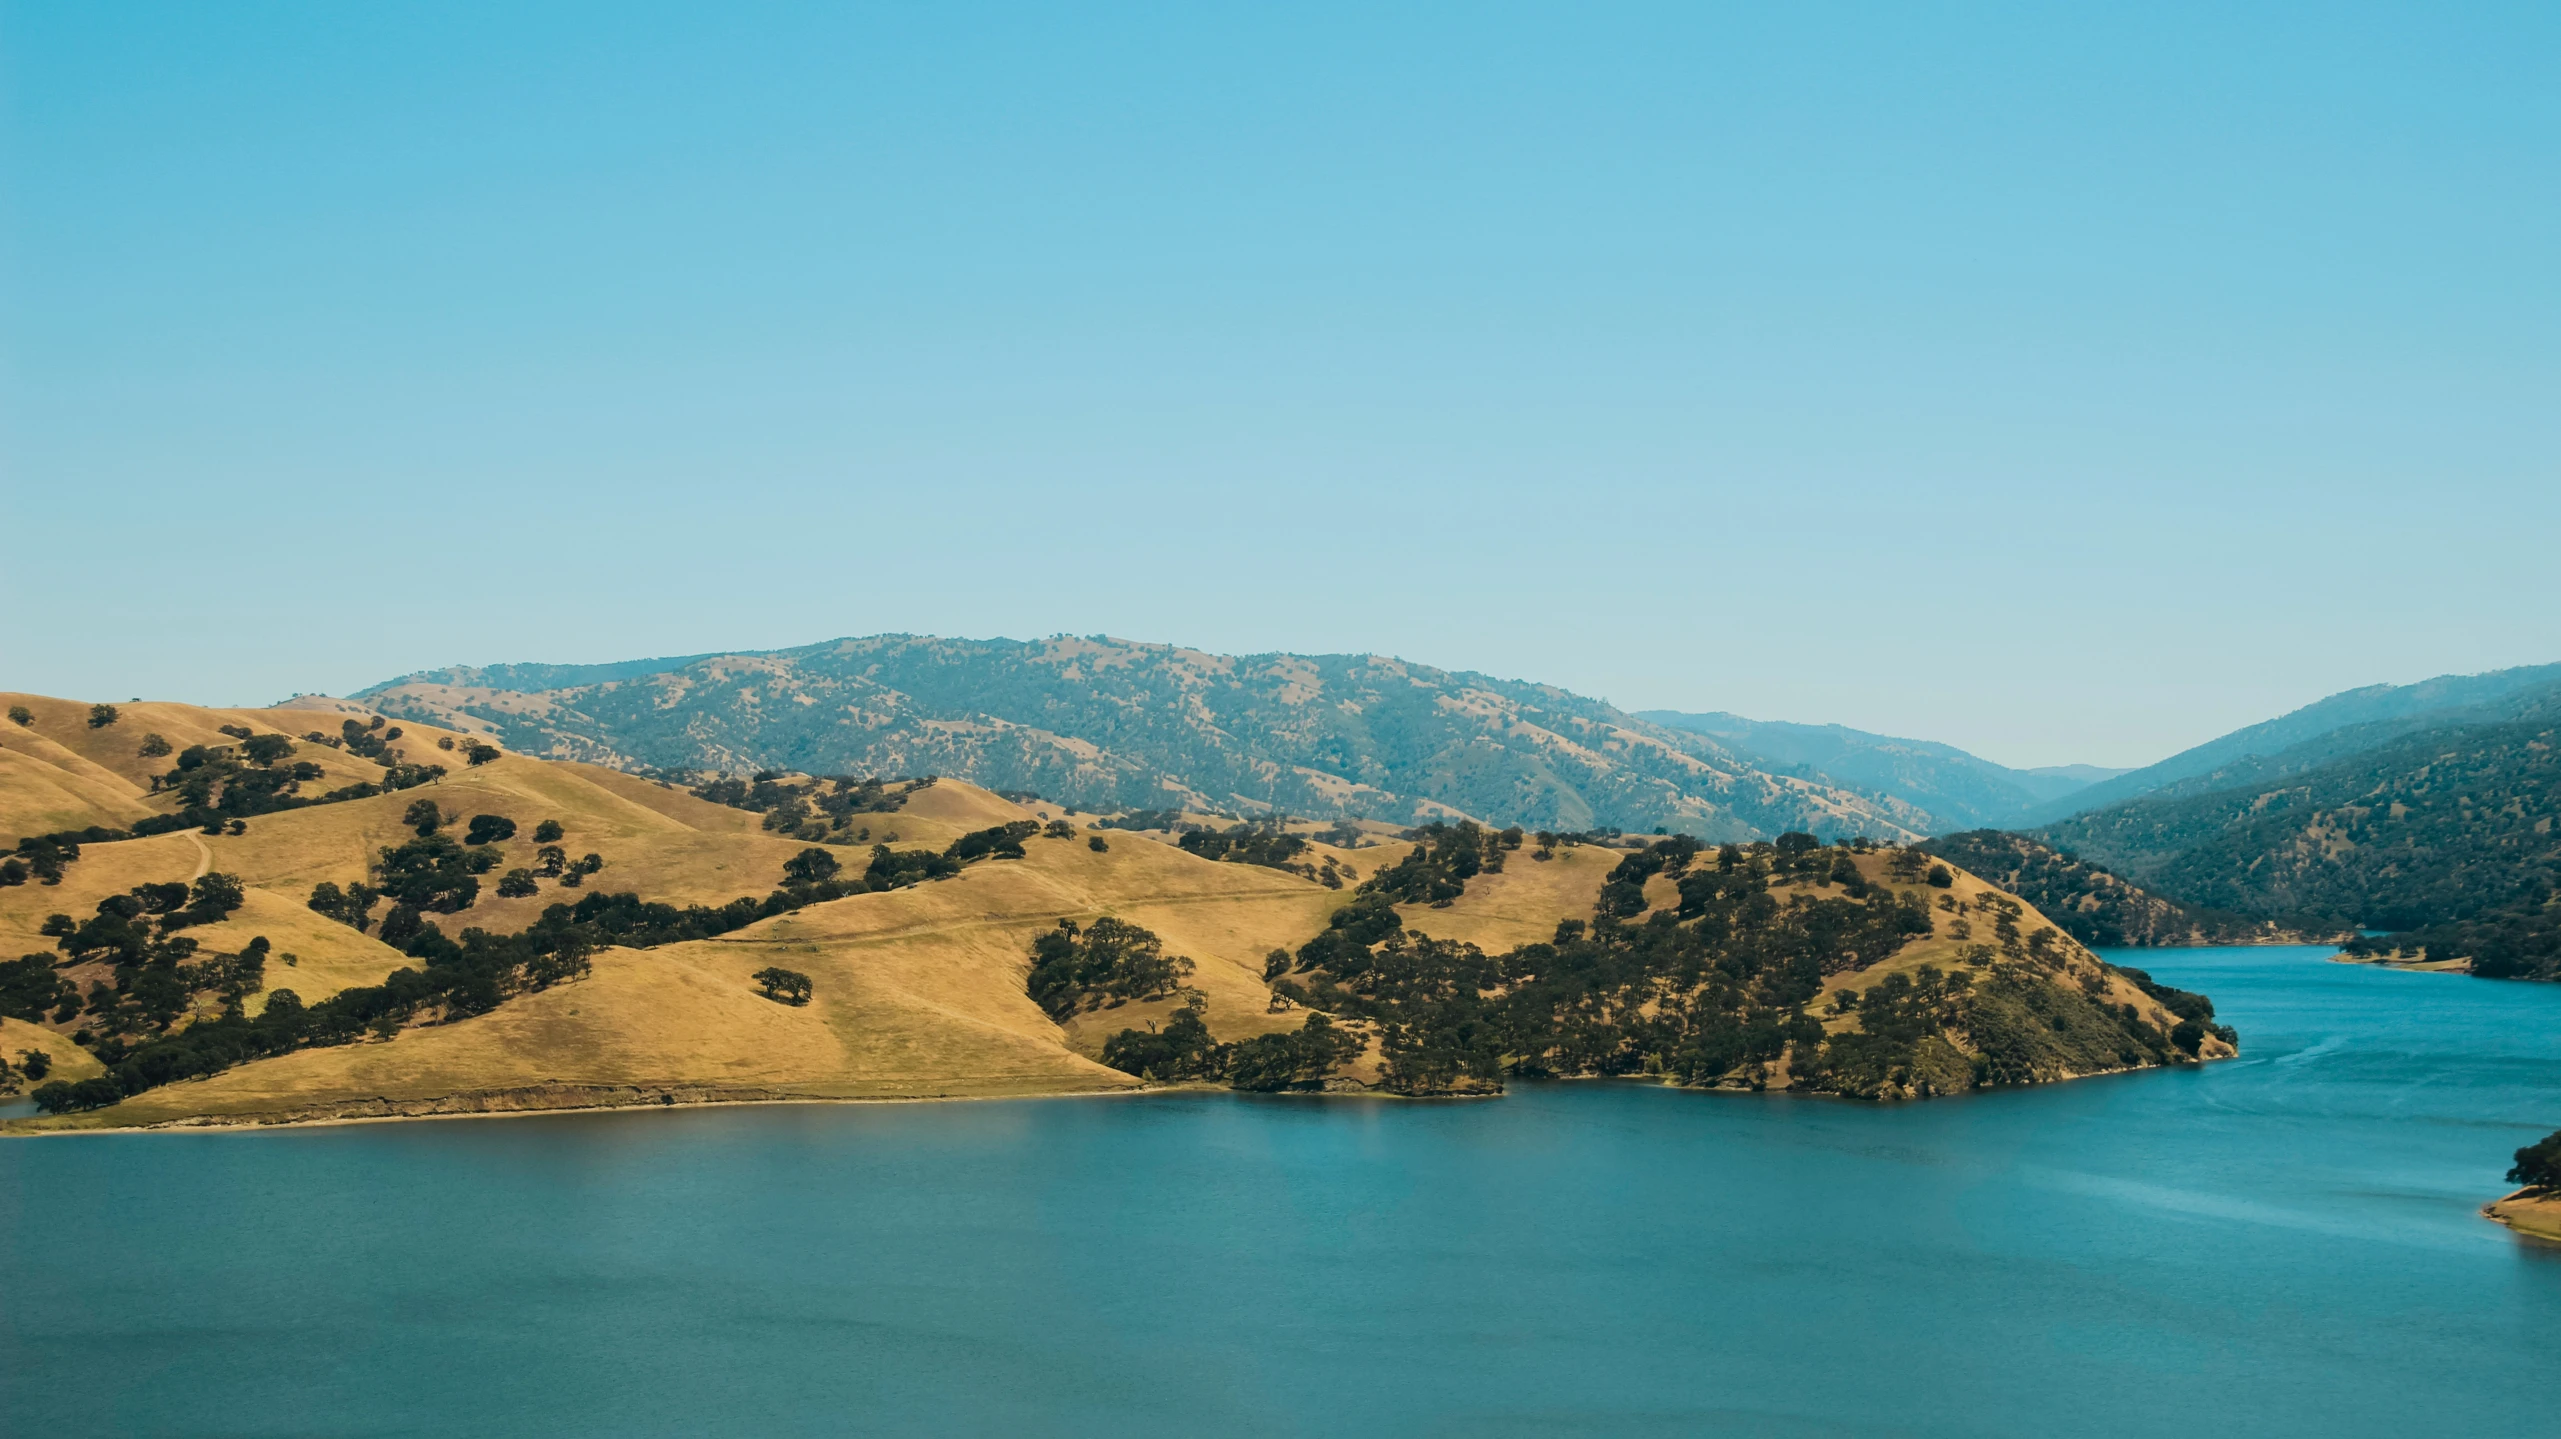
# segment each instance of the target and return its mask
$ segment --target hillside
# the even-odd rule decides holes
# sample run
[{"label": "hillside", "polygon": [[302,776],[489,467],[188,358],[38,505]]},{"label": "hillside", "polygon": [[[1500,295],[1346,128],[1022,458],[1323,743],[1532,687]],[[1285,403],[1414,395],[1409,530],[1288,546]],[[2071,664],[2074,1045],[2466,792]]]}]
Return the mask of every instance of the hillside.
[{"label": "hillside", "polygon": [[[608,1105],[1103,1092],[1174,1080],[1417,1094],[1495,1092],[1513,1074],[1643,1074],[1691,1085],[1814,1089],[1888,1099],[2213,1058],[2232,1052],[2207,1003],[2106,967],[2026,907],[1966,874],[1923,877],[1915,852],[1805,840],[1704,850],[1685,837],[1636,847],[1440,823],[1402,841],[1304,824],[1201,841],[1199,829],[1130,830],[951,780],[878,786],[796,777],[695,792],[596,766],[507,753],[455,731],[361,713],[133,705],[92,728],[87,705],[17,696],[30,716],[5,751],[91,783],[98,830],[23,838],[0,871],[0,939],[24,957],[0,968],[6,1038],[57,1052],[45,1117],[7,1121],[11,1129],[294,1120]],[[141,717],[177,752],[142,759]]]},{"label": "hillside", "polygon": [[1840,726],[1757,721],[1726,713],[1695,714],[1660,710],[1638,712],[1639,718],[1708,736],[1776,772],[1842,785],[1903,802],[1924,813],[1923,829],[1937,833],[2016,824],[2048,805],[2123,772],[2083,765],[2017,771],[1941,743],[1883,736]]},{"label": "hillside", "polygon": [[1927,851],[2032,904],[2082,944],[2103,948],[2320,942],[2345,938],[2344,932],[2328,931],[2310,935],[2268,920],[2191,907],[2147,891],[2095,863],[2023,835],[1988,829],[1937,837],[1924,843]]},{"label": "hillside", "polygon": [[1706,736],[1664,727],[1559,689],[1365,655],[1224,655],[1102,638],[1013,642],[878,635],[781,651],[602,666],[464,668],[407,676],[356,696],[390,715],[487,735],[513,751],[639,768],[951,775],[995,790],[1037,792],[1086,810],[1178,808],[1415,823],[1449,817],[1564,831],[1667,829],[1712,840],[1768,838],[1789,830],[1898,839],[1916,834],[1926,818],[1908,804],[1758,767]]},{"label": "hillside", "polygon": [[2047,827],[2037,838],[2101,861],[2180,901],[2261,918],[2395,931],[2383,949],[2424,951],[2438,959],[2492,957],[2475,972],[2553,978],[2554,896],[2561,891],[2561,834],[2555,834],[2561,731],[2543,721],[2425,732],[2281,780],[2193,796],[2138,800]]},{"label": "hillside", "polygon": [[2445,676],[2405,686],[2378,685],[2342,692],[2277,718],[2237,730],[2143,768],[2125,772],[2043,805],[2011,827],[2042,826],[2146,796],[2183,797],[2268,783],[2388,746],[2413,733],[2469,726],[2489,726],[2561,714],[2561,665],[2540,665],[2467,676]]}]

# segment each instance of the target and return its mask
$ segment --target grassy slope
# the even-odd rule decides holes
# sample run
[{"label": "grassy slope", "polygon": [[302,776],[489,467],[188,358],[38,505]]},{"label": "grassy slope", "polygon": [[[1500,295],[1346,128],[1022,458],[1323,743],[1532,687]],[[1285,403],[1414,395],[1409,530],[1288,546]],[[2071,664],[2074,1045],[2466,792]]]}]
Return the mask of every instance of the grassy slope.
[{"label": "grassy slope", "polygon": [[[1915,971],[1927,963],[1946,971],[1969,969],[1959,958],[1971,944],[1990,940],[1992,929],[1989,916],[1978,911],[1967,915],[1975,935],[1970,941],[1953,938],[1951,916],[1935,909],[1937,898],[1943,893],[1972,908],[1985,894],[1996,894],[2021,904],[2025,912],[2018,924],[2024,934],[2050,922],[2033,906],[1970,873],[1951,865],[1953,885],[1944,892],[1921,885],[1895,883],[1885,872],[1885,855],[1859,855],[1856,862],[1865,878],[1903,893],[1919,893],[1934,906],[1935,932],[1909,942],[1888,959],[1866,969],[1828,976],[1808,1012],[1824,1015],[1827,1031],[1840,1032],[1859,1029],[1855,1013],[1846,1016],[1829,1013],[1831,995],[1843,989],[1866,991],[1890,973]],[[2097,974],[2105,984],[2105,1002],[2116,1005],[2132,1004],[2147,1021],[2166,1029],[2177,1025],[2179,1018],[2123,977],[2112,972],[2088,949],[2070,942],[2063,975],[2070,981]],[[2231,1058],[2238,1050],[2210,1035],[2202,1045],[2203,1058]],[[1813,888],[1817,896],[1830,892]]]},{"label": "grassy slope", "polygon": [[[1135,832],[1103,831],[1109,851],[1093,852],[1083,829],[1072,840],[1033,839],[1026,860],[981,862],[954,880],[815,906],[711,941],[599,954],[590,978],[513,1000],[490,1016],[408,1030],[395,1039],[297,1053],[146,1093],[110,1110],[9,1127],[94,1127],[188,1121],[738,1098],[872,1098],[1114,1091],[1137,1082],[1094,1061],[1110,1033],[1165,1020],[1172,1001],[1131,1004],[1053,1024],[1022,992],[1029,940],[1058,921],[1113,914],[1158,932],[1170,952],[1191,957],[1212,1031],[1228,1041],[1303,1024],[1303,1012],[1271,1010],[1264,955],[1305,942],[1349,896],[1280,871],[1205,861]],[[509,756],[421,790],[258,817],[242,837],[179,833],[86,848],[61,885],[0,889],[0,944],[49,949],[35,929],[47,912],[89,913],[99,898],[148,880],[189,880],[211,864],[248,882],[249,902],[227,922],[191,931],[210,949],[231,952],[261,933],[276,947],[266,980],[310,1000],[381,978],[406,960],[374,940],[311,913],[303,902],[314,882],[361,880],[372,851],[410,836],[398,816],[423,793],[454,814],[503,813],[520,826],[505,863],[530,863],[534,824],[560,819],[571,855],[597,851],[608,866],[591,884],[679,904],[765,892],[801,843],[764,834],[757,818],[615,770]],[[1617,850],[1581,846],[1539,863],[1522,852],[1447,908],[1402,907],[1410,927],[1496,951],[1550,937],[1561,918],[1586,918]],[[964,831],[1052,813],[949,780],[915,794],[904,810],[870,818],[875,834],[937,848]],[[328,727],[327,716],[128,705],[177,744],[226,721],[288,731]],[[482,902],[440,924],[514,930],[568,895],[549,882],[535,899]],[[105,741],[90,736],[51,765],[142,798]],[[773,963],[812,975],[815,1002],[798,1009],[763,1000],[748,976]],[[1866,986],[1891,969],[1954,961],[1956,941],[1933,937],[1834,985]],[[1396,861],[1409,846],[1390,843],[1328,853],[1360,879]],[[70,1078],[92,1061],[65,1042],[45,1042]],[[357,778],[372,767],[307,744],[299,755],[336,761]],[[432,752],[435,730],[408,725],[412,756]],[[41,726],[86,709],[52,701]],[[1647,899],[1676,904],[1674,887],[1658,880]],[[1964,874],[1957,895],[1986,888]]]}]

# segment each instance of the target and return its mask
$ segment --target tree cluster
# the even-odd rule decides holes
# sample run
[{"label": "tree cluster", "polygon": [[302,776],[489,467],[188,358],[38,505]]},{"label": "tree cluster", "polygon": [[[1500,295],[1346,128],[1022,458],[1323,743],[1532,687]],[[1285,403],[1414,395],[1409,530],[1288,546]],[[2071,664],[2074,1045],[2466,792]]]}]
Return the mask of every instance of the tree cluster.
[{"label": "tree cluster", "polygon": [[1055,1019],[1063,1020],[1077,1013],[1170,994],[1195,967],[1189,958],[1164,954],[1160,937],[1142,927],[1106,915],[1085,926],[1064,919],[1033,942],[1027,988],[1030,997]]},{"label": "tree cluster", "polygon": [[1468,820],[1452,824],[1435,821],[1408,832],[1416,847],[1395,864],[1375,874],[1361,886],[1362,891],[1380,894],[1397,903],[1414,903],[1445,907],[1463,894],[1466,882],[1480,873],[1501,873],[1506,853],[1521,848],[1525,835],[1517,826],[1497,833]]},{"label": "tree cluster", "polygon": [[1343,874],[1330,854],[1319,865],[1300,858],[1311,848],[1307,839],[1287,833],[1278,821],[1241,823],[1222,831],[1190,826],[1181,834],[1177,844],[1184,851],[1212,861],[1256,865],[1299,875],[1334,889],[1343,888]]},{"label": "tree cluster", "polygon": [[845,775],[792,778],[779,771],[765,770],[746,780],[724,775],[695,786],[690,793],[709,802],[762,814],[766,831],[817,842],[859,842],[869,837],[868,826],[857,826],[857,816],[892,813],[902,808],[912,794],[935,783],[934,777],[895,781]]},{"label": "tree cluster", "polygon": [[1239,1091],[1270,1092],[1319,1086],[1330,1072],[1359,1055],[1365,1044],[1360,1037],[1335,1025],[1327,1014],[1310,1014],[1299,1031],[1260,1035],[1231,1045],[1216,1042],[1195,1007],[1178,1009],[1161,1028],[1123,1029],[1106,1039],[1101,1058],[1109,1066],[1158,1082],[1223,1081]]}]

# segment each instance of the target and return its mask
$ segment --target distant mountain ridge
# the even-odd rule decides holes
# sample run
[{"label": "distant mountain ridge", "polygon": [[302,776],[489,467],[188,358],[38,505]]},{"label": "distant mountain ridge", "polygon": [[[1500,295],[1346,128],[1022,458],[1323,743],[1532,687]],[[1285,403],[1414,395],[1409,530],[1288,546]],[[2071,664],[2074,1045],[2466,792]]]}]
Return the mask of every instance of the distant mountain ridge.
[{"label": "distant mountain ridge", "polygon": [[1942,743],[1885,736],[1840,726],[1752,720],[1735,714],[1651,710],[1638,712],[1638,718],[1710,736],[1738,753],[1767,761],[1781,772],[1836,782],[1908,803],[1925,812],[1932,833],[2018,825],[2048,804],[2125,772],[2083,764],[2028,770],[2011,769]]},{"label": "distant mountain ridge", "polygon": [[2239,729],[2145,767],[2127,771],[2046,803],[2008,828],[2038,827],[2149,795],[2190,795],[2243,787],[2310,770],[2356,754],[2379,749],[2415,732],[2464,725],[2491,725],[2561,713],[2561,664],[2546,664],[2465,676],[2447,675],[2408,685],[2377,685],[2341,692],[2276,718]]},{"label": "distant mountain ridge", "polygon": [[517,751],[631,766],[895,774],[938,773],[1090,808],[1190,807],[1411,821],[1457,816],[1559,830],[1663,828],[1712,840],[1768,838],[1792,828],[1830,836],[1917,837],[1931,817],[1900,798],[1770,769],[1705,735],[1657,724],[1560,688],[1366,655],[1227,655],[1102,637],[1012,641],[883,634],[781,650],[585,665],[501,665],[424,671],[366,689],[357,697],[387,713],[486,732]]},{"label": "distant mountain ridge", "polygon": [[2561,714],[2503,724],[2446,726],[2397,736],[2389,743],[2297,771],[2196,794],[2153,794],[2036,830],[2035,838],[2062,851],[2101,862],[2184,904],[2299,924],[2354,926],[2394,931],[2385,948],[2470,960],[2476,974],[2561,979]]}]

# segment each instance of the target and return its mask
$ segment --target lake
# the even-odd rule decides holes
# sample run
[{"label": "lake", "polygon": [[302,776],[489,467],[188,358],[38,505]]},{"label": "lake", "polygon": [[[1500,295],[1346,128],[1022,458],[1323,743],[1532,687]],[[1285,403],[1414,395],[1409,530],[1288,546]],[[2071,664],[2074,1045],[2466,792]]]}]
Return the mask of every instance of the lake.
[{"label": "lake", "polygon": [[1523,1085],[1499,1102],[1411,1103],[1194,1095],[988,1103],[772,1107],[0,1142],[0,1431],[12,1435],[1338,1434],[1887,1436],[2552,1434],[2561,1255],[2478,1218],[2515,1148],[2561,1125],[2561,989],[2346,967],[2316,949],[2217,949],[2111,955],[2216,998],[2245,1054],[2204,1071],[2151,1073],[1896,1107],[1599,1083]]}]

